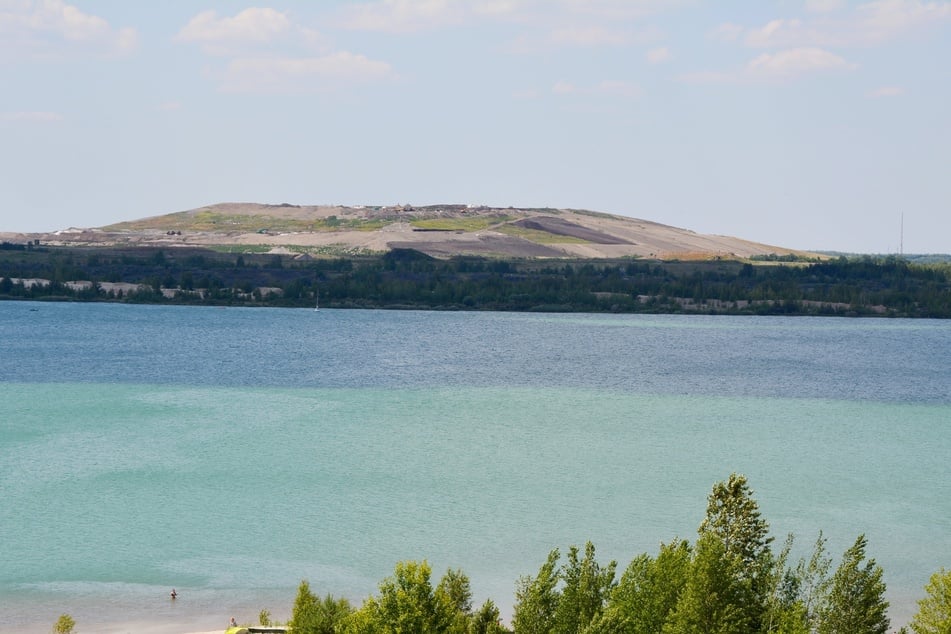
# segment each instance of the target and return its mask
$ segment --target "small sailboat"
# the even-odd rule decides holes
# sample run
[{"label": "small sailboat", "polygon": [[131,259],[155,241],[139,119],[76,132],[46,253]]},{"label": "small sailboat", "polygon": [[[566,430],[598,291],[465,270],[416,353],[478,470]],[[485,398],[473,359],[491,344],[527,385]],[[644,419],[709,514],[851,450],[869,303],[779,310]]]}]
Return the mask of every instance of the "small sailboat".
[{"label": "small sailboat", "polygon": [[314,312],[318,312],[319,310],[319,291],[318,291],[316,292],[315,293],[315,305]]}]

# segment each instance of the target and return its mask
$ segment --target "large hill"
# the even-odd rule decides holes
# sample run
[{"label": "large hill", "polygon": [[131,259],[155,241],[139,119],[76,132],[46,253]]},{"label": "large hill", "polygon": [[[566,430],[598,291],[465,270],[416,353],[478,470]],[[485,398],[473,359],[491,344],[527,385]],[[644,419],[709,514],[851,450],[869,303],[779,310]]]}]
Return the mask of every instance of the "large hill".
[{"label": "large hill", "polygon": [[[384,252],[400,248],[410,248],[437,257],[464,255],[516,258],[599,258],[640,257],[665,260],[678,259],[745,258],[770,255],[812,257],[816,254],[719,235],[707,235],[654,222],[584,210],[544,208],[497,208],[454,204],[419,206],[305,206],[286,204],[222,203],[185,211],[130,221],[94,229],[72,229],[28,236],[49,245],[80,246],[244,247],[248,250],[336,255]],[[11,234],[1,234],[2,239],[11,239]]]}]

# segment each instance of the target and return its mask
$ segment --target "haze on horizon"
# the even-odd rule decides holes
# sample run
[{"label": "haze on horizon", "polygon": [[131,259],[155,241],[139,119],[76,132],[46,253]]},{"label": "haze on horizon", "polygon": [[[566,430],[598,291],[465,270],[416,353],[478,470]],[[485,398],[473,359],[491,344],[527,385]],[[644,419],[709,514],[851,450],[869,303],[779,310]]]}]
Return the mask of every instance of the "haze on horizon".
[{"label": "haze on horizon", "polygon": [[74,226],[93,227],[227,201],[310,204],[470,203],[497,206],[585,208],[797,249],[892,254],[900,249],[902,215],[905,253],[951,253],[951,67],[951,0],[450,0],[397,0],[134,3],[105,0],[0,0],[0,231],[49,231]]}]

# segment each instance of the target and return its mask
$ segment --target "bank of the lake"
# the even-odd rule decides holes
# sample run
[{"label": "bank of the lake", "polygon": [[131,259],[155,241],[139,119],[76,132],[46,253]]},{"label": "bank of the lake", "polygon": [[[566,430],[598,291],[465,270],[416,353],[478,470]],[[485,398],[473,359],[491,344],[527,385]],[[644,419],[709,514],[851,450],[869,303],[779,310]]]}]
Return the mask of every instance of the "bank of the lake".
[{"label": "bank of the lake", "polygon": [[336,308],[643,314],[691,314],[843,316],[951,318],[951,266],[946,262],[913,262],[901,257],[843,257],[818,261],[764,257],[749,261],[730,259],[667,261],[622,258],[611,260],[575,259],[495,259],[459,256],[440,260],[410,249],[342,258],[314,258],[300,254],[225,252],[199,248],[93,248],[31,247],[21,251],[0,249],[0,299],[99,301],[189,305],[314,307],[319,295],[321,306]]}]

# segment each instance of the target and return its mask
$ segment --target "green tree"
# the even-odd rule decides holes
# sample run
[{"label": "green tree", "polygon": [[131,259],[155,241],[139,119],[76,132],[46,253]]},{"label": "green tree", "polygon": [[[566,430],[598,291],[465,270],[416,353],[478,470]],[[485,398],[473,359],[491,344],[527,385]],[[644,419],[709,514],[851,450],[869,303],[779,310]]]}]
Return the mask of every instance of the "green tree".
[{"label": "green tree", "polygon": [[346,598],[335,598],[328,593],[318,604],[318,610],[319,618],[316,632],[319,634],[334,634],[337,630],[339,624],[352,612],[352,608],[349,602]]},{"label": "green tree", "polygon": [[708,535],[720,541],[723,546],[724,556],[733,561],[730,566],[737,578],[736,588],[743,587],[745,596],[735,595],[743,604],[735,606],[744,611],[753,630],[758,631],[770,590],[770,579],[774,565],[770,545],[774,539],[768,535],[769,529],[768,524],[762,516],[744,475],[730,474],[728,481],[715,484],[709,497],[706,515],[698,531],[701,537]]},{"label": "green tree", "polygon": [[733,634],[757,631],[757,627],[753,622],[748,608],[751,594],[750,582],[741,572],[741,563],[739,558],[730,554],[724,542],[711,532],[705,532],[698,538],[686,583],[679,597],[675,608],[662,631],[666,634]]},{"label": "green tree", "polygon": [[[296,633],[311,634],[333,634],[338,626],[352,611],[349,602],[345,599],[336,599],[331,595],[326,595],[323,599],[319,599],[311,591],[307,582],[301,581],[293,608],[291,624]],[[269,613],[262,611],[262,617],[270,619]]]},{"label": "green tree", "polygon": [[826,539],[820,530],[808,563],[803,558],[798,564],[794,574],[796,585],[796,591],[805,611],[806,621],[810,631],[816,631],[822,614],[827,603],[832,580],[829,574],[831,569],[832,559],[826,552]]},{"label": "green tree", "polygon": [[586,544],[584,559],[579,559],[579,549],[574,546],[570,547],[565,565],[560,574],[563,584],[559,601],[554,614],[555,625],[554,632],[560,634],[574,634],[582,631],[600,617],[614,584],[616,562],[612,561],[605,567],[601,567],[595,560],[595,546],[589,540]]},{"label": "green tree", "polygon": [[556,613],[560,597],[557,587],[559,576],[557,568],[560,555],[559,549],[554,549],[549,554],[546,560],[535,577],[523,577],[518,580],[516,591],[516,603],[513,610],[513,628],[519,634],[549,634],[554,630]]},{"label": "green tree", "polygon": [[876,563],[874,559],[864,560],[867,541],[864,535],[860,535],[852,546],[844,553],[842,561],[833,576],[827,603],[822,612],[818,630],[819,634],[886,634],[890,623],[887,614],[888,603],[884,598],[886,587],[882,579],[883,571]]},{"label": "green tree", "polygon": [[715,484],[709,497],[706,515],[699,529],[700,534],[712,534],[722,541],[726,554],[737,556],[747,566],[755,567],[769,551],[772,538],[768,536],[768,523],[761,517],[757,503],[753,497],[745,476],[733,473],[727,481]]},{"label": "green tree", "polygon": [[302,580],[299,586],[292,610],[291,624],[296,632],[302,632],[306,633],[315,632],[316,625],[319,618],[317,604],[317,598],[310,589],[309,584],[306,580]]},{"label": "green tree", "polygon": [[431,569],[427,562],[398,562],[393,576],[386,578],[379,586],[380,593],[378,597],[370,597],[360,609],[341,620],[338,631],[347,634],[369,634],[373,633],[394,634],[437,634],[454,632],[455,611],[447,595],[434,589],[430,581]]},{"label": "green tree", "polygon": [[73,634],[76,625],[74,619],[68,614],[62,614],[52,628],[53,634]]},{"label": "green tree", "polygon": [[448,630],[452,620],[452,609],[445,597],[436,594],[430,582],[431,569],[428,563],[424,562],[402,562],[397,564],[394,576],[384,580],[380,587],[380,606],[386,627],[385,631],[404,633],[417,632],[443,632]]},{"label": "green tree", "polygon": [[472,596],[469,578],[460,570],[449,569],[442,578],[437,587],[437,591],[443,594],[453,609],[465,614],[470,614],[472,607]]},{"label": "green tree", "polygon": [[470,626],[470,621],[472,614],[472,597],[469,578],[459,569],[448,569],[440,581],[435,592],[440,601],[449,607],[452,614],[452,623],[450,631],[460,634],[466,634]]},{"label": "green tree", "polygon": [[507,631],[500,624],[500,612],[497,606],[488,598],[479,609],[472,616],[467,634],[502,634]]},{"label": "green tree", "polygon": [[787,567],[787,562],[794,543],[794,536],[788,535],[783,547],[770,568],[767,579],[768,592],[765,602],[761,625],[761,632],[787,634],[809,634],[810,632],[805,604],[800,595],[800,583],[795,571]]},{"label": "green tree", "polygon": [[951,634],[951,571],[941,570],[933,574],[925,588],[927,596],[918,601],[918,612],[912,620],[911,627],[917,634]]},{"label": "green tree", "polygon": [[636,557],[624,572],[609,601],[608,612],[613,620],[623,623],[626,631],[648,634],[660,634],[664,624],[676,606],[680,594],[687,581],[691,559],[691,550],[687,540],[679,540],[667,545],[661,544],[658,556],[653,558],[646,554]]},{"label": "green tree", "polygon": [[383,634],[383,627],[377,616],[378,606],[375,598],[371,597],[364,604],[360,609],[353,612],[342,620],[337,630],[337,634]]}]

